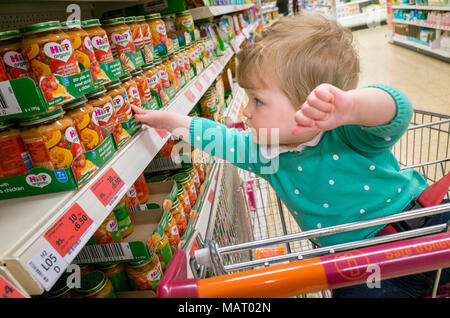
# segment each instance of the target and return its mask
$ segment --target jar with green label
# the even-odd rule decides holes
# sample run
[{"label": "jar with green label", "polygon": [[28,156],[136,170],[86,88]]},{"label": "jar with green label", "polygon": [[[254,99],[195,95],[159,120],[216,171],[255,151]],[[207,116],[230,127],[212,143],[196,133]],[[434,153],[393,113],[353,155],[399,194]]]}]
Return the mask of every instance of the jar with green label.
[{"label": "jar with green label", "polygon": [[126,291],[130,290],[130,288],[127,276],[125,269],[125,263],[106,263],[104,264],[98,265],[98,268],[104,272],[106,276],[111,282],[113,286],[115,292]]},{"label": "jar with green label", "polygon": [[114,209],[113,212],[117,220],[120,233],[123,239],[132,233],[134,229],[134,224],[128,211],[125,201],[125,195],[124,197],[120,202]]},{"label": "jar with green label", "polygon": [[163,273],[165,271],[167,266],[171,260],[173,256],[172,250],[166,233],[163,233],[162,237],[156,230],[148,240],[147,245],[150,255],[155,247],[155,252],[158,257],[160,261]]},{"label": "jar with green label", "polygon": [[128,276],[130,284],[132,290],[152,290],[156,292],[159,283],[162,277],[162,270],[160,262],[158,257],[154,254],[149,258],[151,259],[127,263],[126,268],[126,272]]},{"label": "jar with green label", "polygon": [[96,244],[107,244],[120,242],[122,239],[121,233],[119,229],[117,220],[113,212],[111,212],[96,231],[93,236]]},{"label": "jar with green label", "polygon": [[184,186],[187,191],[189,195],[191,206],[191,207],[195,206],[196,203],[198,198],[197,191],[194,182],[191,177],[188,173],[183,172],[175,175],[171,178],[178,184],[180,184]]},{"label": "jar with green label", "polygon": [[102,271],[92,271],[81,277],[81,283],[79,288],[75,288],[74,291],[82,298],[115,298],[115,292],[112,283]]}]

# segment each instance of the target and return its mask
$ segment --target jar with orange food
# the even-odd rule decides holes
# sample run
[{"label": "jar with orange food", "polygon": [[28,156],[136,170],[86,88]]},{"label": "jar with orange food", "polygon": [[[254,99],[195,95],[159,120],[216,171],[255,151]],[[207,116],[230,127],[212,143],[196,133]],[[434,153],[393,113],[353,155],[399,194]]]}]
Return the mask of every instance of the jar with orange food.
[{"label": "jar with orange food", "polygon": [[40,23],[25,27],[20,30],[23,36],[22,48],[28,59],[32,73],[37,85],[41,88],[44,97],[47,102],[51,101],[55,103],[53,107],[59,106],[74,99],[72,95],[68,93],[64,86],[59,83],[57,76],[69,76],[81,73],[80,69],[75,55],[70,36],[62,31],[62,27],[59,21],[52,21]]},{"label": "jar with orange food", "polygon": [[156,230],[149,238],[147,242],[147,246],[150,254],[156,246],[155,252],[159,259],[161,264],[162,269],[163,273],[166,269],[166,268],[173,256],[172,249],[170,246],[168,238],[165,232],[162,237]]},{"label": "jar with orange food", "polygon": [[187,71],[189,75],[189,80],[191,80],[196,74],[193,67],[192,66],[190,61],[189,54],[188,45],[187,48],[183,51],[183,55],[182,55],[185,67],[185,71]]},{"label": "jar with orange food", "polygon": [[26,149],[18,128],[13,120],[9,120],[7,121],[0,121],[0,154],[1,152],[0,161],[0,178],[4,178],[26,174],[33,166],[31,159]]},{"label": "jar with orange food", "polygon": [[135,106],[138,107],[142,107],[142,104],[141,99],[136,81],[133,80],[131,74],[127,74],[119,78],[121,79],[122,85],[125,89],[127,93],[129,98],[130,104]]},{"label": "jar with orange food", "polygon": [[177,62],[177,58],[175,54],[170,56],[169,57],[169,61],[171,64],[173,72],[174,70],[175,76],[178,80],[180,85],[180,88],[183,88],[186,84],[186,80],[184,76],[183,69],[184,71],[184,64],[183,67],[180,67]]},{"label": "jar with orange food", "polygon": [[176,71],[177,71],[176,62],[174,66],[169,55],[169,58],[164,59],[163,65],[164,64],[167,71],[168,76],[169,80],[172,84],[175,89],[175,92],[178,93],[181,89],[181,85],[179,81],[179,76],[178,78]]},{"label": "jar with orange food", "polygon": [[154,48],[160,57],[167,55],[167,34],[165,24],[161,17],[160,13],[156,13],[145,16],[146,21],[150,28]]},{"label": "jar with orange food", "polygon": [[105,72],[101,69],[99,64],[97,61],[89,34],[81,28],[81,22],[78,20],[71,20],[73,21],[63,22],[60,24],[64,27],[64,32],[69,35],[71,40],[76,58],[79,63],[83,66],[85,70],[90,70],[94,84],[95,88],[98,88],[102,85],[110,81]]},{"label": "jar with orange food", "polygon": [[80,298],[114,298],[116,297],[114,289],[112,284],[110,280],[106,276],[104,272],[100,271],[93,271],[88,273],[81,277],[80,287],[75,288],[74,290]]},{"label": "jar with orange food", "polygon": [[191,204],[191,207],[194,207],[197,201],[198,197],[196,188],[194,182],[191,177],[188,173],[183,172],[177,174],[172,177],[173,180],[179,184],[183,185],[187,191],[189,195]]},{"label": "jar with orange food", "polygon": [[150,193],[146,182],[144,174],[142,173],[135,182],[134,185],[134,186],[136,190],[136,194],[139,200],[140,204],[145,204],[149,198]]},{"label": "jar with orange food", "polygon": [[148,101],[148,104],[147,109],[157,110],[161,108],[162,106],[160,95],[160,93],[158,93],[158,87],[155,88],[153,74],[154,76],[154,66],[152,62],[151,64],[149,64],[143,65],[142,69],[143,75],[146,79],[147,81],[147,85],[150,92],[150,97]]},{"label": "jar with orange food", "polygon": [[161,87],[161,91],[160,95],[164,94],[167,95],[167,99],[170,101],[171,98],[173,98],[173,92],[171,95],[172,84],[170,80],[169,79],[168,72],[165,64],[165,60],[163,59],[161,63],[156,66],[156,67],[158,71],[158,76],[160,83]]},{"label": "jar with orange food", "polygon": [[126,25],[123,17],[117,18],[109,19],[103,21],[103,25],[108,35],[111,47],[112,52],[114,57],[120,59],[125,74],[135,70],[136,66],[130,57],[130,54],[134,54],[137,52],[134,44],[130,27]]},{"label": "jar with orange food", "polygon": [[178,231],[178,227],[176,223],[176,220],[173,218],[171,213],[168,213],[168,223],[165,229],[165,233],[168,237],[169,243],[172,249],[176,250],[180,241],[180,236]]},{"label": "jar with orange food", "polygon": [[116,114],[117,121],[120,123],[128,122],[133,116],[130,101],[126,89],[121,84],[120,80],[118,79],[112,81],[105,86],[107,90],[107,95],[112,98],[114,110]]},{"label": "jar with orange food", "polygon": [[83,97],[71,102],[64,105],[64,110],[67,111],[67,115],[74,121],[76,126],[83,145],[86,151],[90,151],[94,149],[101,144],[104,140],[101,130],[100,126],[95,115],[93,106],[87,103],[88,102],[87,98],[83,96]]},{"label": "jar with orange food", "polygon": [[144,69],[144,73],[148,80],[148,83],[151,93],[157,100],[159,107],[160,108],[164,106],[169,105],[168,104],[170,100],[166,92],[161,89],[161,85],[160,80],[158,76],[158,67],[156,67],[160,64],[161,60],[158,58],[156,58],[155,61],[156,64],[154,66]]},{"label": "jar with orange food", "polygon": [[152,98],[150,89],[148,83],[147,77],[146,77],[141,69],[140,69],[131,73],[133,80],[136,82],[138,90],[141,100],[141,107],[148,109]]},{"label": "jar with orange food", "polygon": [[75,124],[71,117],[67,116],[62,108],[58,108],[36,115],[21,118],[20,123],[22,127],[21,134],[26,149],[30,156],[34,167],[40,167],[52,170],[69,168],[76,159],[82,160],[84,149],[77,132]]},{"label": "jar with orange food", "polygon": [[142,31],[143,38],[144,44],[142,53],[143,52],[145,63],[146,64],[152,63],[154,59],[154,53],[152,37],[150,27],[145,20],[145,16],[136,16],[135,21],[140,27]]},{"label": "jar with orange food", "polygon": [[172,208],[170,209],[170,213],[171,213],[173,218],[174,218],[178,228],[178,232],[180,237],[184,237],[183,236],[186,231],[188,224],[188,220],[184,211],[183,207],[184,206],[180,204],[179,198],[175,197]]},{"label": "jar with orange food", "polygon": [[[123,144],[127,140],[131,137],[130,136],[125,129],[123,129],[117,119],[112,100],[111,96],[107,95],[105,87],[101,87],[87,95],[88,100],[88,104],[92,106],[94,110],[95,117],[98,122],[99,126],[104,128],[107,133],[112,133],[115,141],[118,146]],[[104,136],[105,139],[108,136]]]},{"label": "jar with orange food", "polygon": [[132,36],[132,39],[135,46],[136,51],[141,51],[144,47],[144,41],[142,29],[140,24],[136,22],[136,17],[132,16],[130,16],[124,18],[124,22],[130,27]]},{"label": "jar with orange food", "polygon": [[183,209],[185,213],[189,218],[190,216],[190,215],[192,207],[191,206],[189,194],[183,185],[179,184],[177,184],[177,196],[180,203],[183,207]]},{"label": "jar with orange food", "polygon": [[188,173],[193,181],[198,194],[201,186],[201,182],[199,176],[199,175],[193,164],[190,164],[185,170],[184,168],[184,172]]},{"label": "jar with orange food", "polygon": [[92,45],[97,61],[106,64],[113,62],[114,58],[111,49],[108,36],[105,30],[101,26],[99,19],[92,19],[88,20],[82,21],[82,25],[83,29],[87,32],[91,40]]},{"label": "jar with orange food", "polygon": [[122,237],[119,229],[117,220],[113,212],[111,212],[102,223],[96,231],[93,236],[95,244],[107,244],[120,242],[122,241]]},{"label": "jar with orange food", "polygon": [[9,31],[0,32],[0,64],[3,63],[5,72],[4,76],[0,76],[1,81],[5,80],[9,80],[27,77],[33,80],[33,75],[25,55],[22,49],[22,43],[21,36],[19,30],[13,30]]},{"label": "jar with orange food", "polygon": [[132,290],[152,290],[156,292],[159,283],[162,277],[162,270],[160,262],[158,257],[153,253],[150,258],[151,259],[127,263],[126,268],[126,272],[129,278],[129,282]]},{"label": "jar with orange food", "polygon": [[183,52],[179,52],[175,54],[174,59],[175,59],[177,64],[177,68],[179,71],[181,75],[184,80],[180,80],[181,84],[184,81],[185,84],[189,82],[190,81],[190,77],[188,71],[185,67],[185,64],[183,58]]}]

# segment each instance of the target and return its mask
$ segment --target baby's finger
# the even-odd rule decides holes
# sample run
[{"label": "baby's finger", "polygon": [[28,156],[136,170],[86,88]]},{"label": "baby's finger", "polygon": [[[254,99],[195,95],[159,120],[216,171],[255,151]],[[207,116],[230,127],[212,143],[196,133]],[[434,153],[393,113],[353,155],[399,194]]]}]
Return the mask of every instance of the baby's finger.
[{"label": "baby's finger", "polygon": [[313,120],[326,120],[328,116],[328,113],[326,112],[321,111],[320,109],[310,105],[308,101],[307,103],[304,103],[301,109],[303,114],[303,115]]},{"label": "baby's finger", "polygon": [[313,94],[314,94],[321,100],[325,102],[332,103],[334,102],[334,97],[331,91],[330,90],[332,86],[328,84],[321,84],[323,85],[319,85],[315,90],[314,88]]},{"label": "baby's finger", "polygon": [[308,104],[312,107],[317,109],[320,111],[327,113],[331,113],[334,109],[334,105],[321,99],[314,93],[311,93],[307,98],[307,104]]},{"label": "baby's finger", "polygon": [[137,114],[145,113],[146,110],[141,107],[138,107],[134,105],[131,105],[132,109],[136,115]]},{"label": "baby's finger", "polygon": [[297,124],[297,125],[302,126],[309,127],[314,126],[314,120],[310,118],[303,113],[303,107],[302,105],[302,109],[296,112],[294,118]]}]

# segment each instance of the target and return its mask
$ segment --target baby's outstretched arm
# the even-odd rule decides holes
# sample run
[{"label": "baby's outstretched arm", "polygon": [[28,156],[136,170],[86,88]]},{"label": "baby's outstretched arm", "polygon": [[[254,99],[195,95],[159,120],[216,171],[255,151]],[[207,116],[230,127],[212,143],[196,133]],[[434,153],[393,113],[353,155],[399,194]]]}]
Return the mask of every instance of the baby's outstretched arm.
[{"label": "baby's outstretched arm", "polygon": [[395,117],[397,109],[395,100],[389,93],[381,89],[373,87],[363,88],[348,91],[344,91],[329,84],[321,84],[313,90],[299,111],[296,112],[295,118],[297,125],[293,130],[294,135],[318,128],[323,131],[330,130],[343,125],[358,125],[370,127],[385,125],[391,122]]}]

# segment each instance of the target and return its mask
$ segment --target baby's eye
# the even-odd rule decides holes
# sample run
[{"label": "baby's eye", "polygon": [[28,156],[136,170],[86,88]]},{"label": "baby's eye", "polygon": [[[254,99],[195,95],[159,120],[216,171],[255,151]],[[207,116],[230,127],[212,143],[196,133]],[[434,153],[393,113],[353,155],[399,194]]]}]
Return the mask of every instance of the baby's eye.
[{"label": "baby's eye", "polygon": [[255,105],[257,106],[261,106],[263,103],[257,98],[253,99],[255,100]]}]

